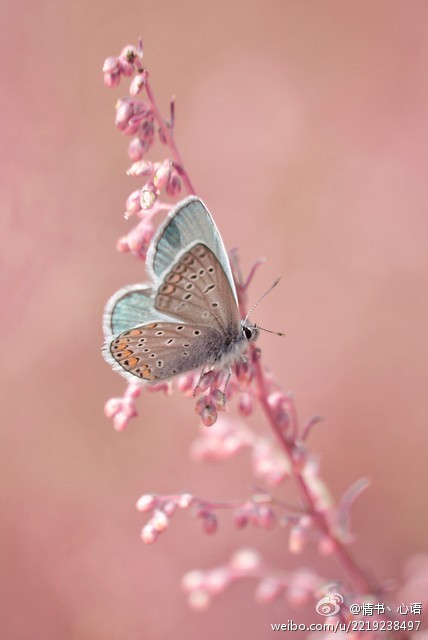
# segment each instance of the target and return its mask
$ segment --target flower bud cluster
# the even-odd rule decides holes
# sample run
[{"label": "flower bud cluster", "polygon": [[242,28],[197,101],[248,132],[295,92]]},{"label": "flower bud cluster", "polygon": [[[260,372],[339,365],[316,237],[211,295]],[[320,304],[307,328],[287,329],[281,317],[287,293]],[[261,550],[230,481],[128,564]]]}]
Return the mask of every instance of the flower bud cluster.
[{"label": "flower bud cluster", "polygon": [[123,397],[117,397],[109,399],[105,404],[104,411],[106,417],[113,419],[113,425],[116,431],[123,431],[128,426],[130,419],[136,417],[138,414],[136,408],[136,400],[140,394],[142,387],[138,384],[129,384],[126,389]]},{"label": "flower bud cluster", "polygon": [[137,48],[132,45],[128,45],[123,48],[119,56],[111,56],[106,59],[103,66],[104,82],[107,87],[112,88],[117,87],[120,83],[122,76],[127,77],[131,77],[134,73],[136,69],[141,69],[142,49],[141,45]]},{"label": "flower bud cluster", "polygon": [[257,575],[261,567],[261,560],[257,552],[252,549],[241,549],[232,556],[227,564],[218,567],[207,571],[198,570],[190,571],[183,576],[182,583],[182,590],[187,593],[189,606],[194,609],[201,611],[207,609],[214,597],[222,593],[234,582],[240,579]]},{"label": "flower bud cluster", "polygon": [[181,182],[176,167],[168,158],[161,162],[152,162],[147,160],[137,159],[131,166],[126,173],[130,176],[137,177],[146,176],[146,182],[142,188],[131,193],[126,202],[126,208],[125,217],[128,218],[132,215],[136,214],[140,217],[147,215],[147,212],[152,209],[162,191],[168,196],[173,198],[178,196],[181,190]]},{"label": "flower bud cluster", "polygon": [[253,432],[241,421],[229,416],[221,416],[213,428],[208,430],[201,428],[198,436],[194,441],[191,448],[191,456],[198,461],[219,461],[233,457],[243,450],[250,450],[253,474],[258,479],[264,482],[269,486],[277,486],[291,475],[290,463],[285,454],[268,439]]},{"label": "flower bud cluster", "polygon": [[212,426],[217,420],[218,413],[225,410],[228,389],[224,390],[224,381],[225,377],[223,371],[217,371],[211,370],[202,375],[193,391],[193,395],[198,398],[195,408],[196,413],[200,416],[202,423],[206,426]]},{"label": "flower bud cluster", "polygon": [[[137,416],[136,401],[140,395],[144,385],[137,383],[129,383],[125,391],[123,397],[115,397],[110,399],[105,403],[104,412],[107,418],[113,418],[113,425],[116,431],[123,431],[128,425],[131,419]],[[146,388],[153,392],[158,391],[162,391],[168,396],[171,392],[171,386],[169,382],[162,382],[151,385],[147,385]]]},{"label": "flower bud cluster", "polygon": [[201,416],[202,423],[206,426],[212,426],[217,420],[219,412],[223,412],[227,404],[235,394],[239,394],[238,408],[241,415],[247,417],[252,413],[254,404],[252,387],[250,386],[253,378],[251,364],[241,361],[233,365],[231,377],[224,369],[213,369],[198,377],[194,372],[178,377],[177,388],[188,397],[192,396],[198,398],[195,408],[196,413]]},{"label": "flower bud cluster", "polygon": [[194,570],[185,574],[182,579],[182,589],[187,594],[189,607],[201,611],[208,608],[215,597],[224,592],[236,581],[246,579],[254,579],[258,581],[255,593],[255,599],[260,603],[269,603],[281,597],[291,604],[300,605],[307,603],[313,599],[318,599],[325,581],[319,576],[310,570],[300,570],[285,573],[268,569],[262,561],[258,553],[252,549],[241,549],[234,553],[227,564],[207,570]]},{"label": "flower bud cluster", "polygon": [[171,518],[177,509],[185,509],[192,505],[194,501],[194,497],[188,493],[168,496],[158,496],[155,494],[145,494],[140,497],[136,505],[137,510],[144,513],[152,512],[150,520],[146,524],[141,531],[141,538],[145,544],[151,544],[156,541],[159,535],[168,528]]}]

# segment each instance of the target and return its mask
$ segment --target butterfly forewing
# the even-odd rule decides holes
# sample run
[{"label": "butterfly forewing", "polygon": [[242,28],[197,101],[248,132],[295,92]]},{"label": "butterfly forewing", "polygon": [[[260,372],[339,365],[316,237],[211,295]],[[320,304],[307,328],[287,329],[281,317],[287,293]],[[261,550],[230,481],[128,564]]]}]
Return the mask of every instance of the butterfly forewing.
[{"label": "butterfly forewing", "polygon": [[123,370],[143,380],[154,381],[169,378],[178,374],[201,367],[209,361],[214,361],[222,351],[224,339],[220,331],[206,325],[188,325],[184,323],[162,322],[155,322],[130,329],[117,336],[110,345],[110,352],[112,357]]},{"label": "butterfly forewing", "polygon": [[155,307],[158,311],[178,317],[187,323],[208,325],[216,328],[224,334],[232,332],[239,333],[240,322],[238,309],[225,273],[217,258],[208,247],[201,243],[197,243],[180,256],[164,279],[155,298]]}]

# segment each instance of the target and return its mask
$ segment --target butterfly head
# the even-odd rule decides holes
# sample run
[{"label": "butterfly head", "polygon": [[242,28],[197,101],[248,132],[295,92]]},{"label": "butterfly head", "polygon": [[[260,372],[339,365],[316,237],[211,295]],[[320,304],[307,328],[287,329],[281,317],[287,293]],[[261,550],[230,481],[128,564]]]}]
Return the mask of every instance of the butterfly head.
[{"label": "butterfly head", "polygon": [[259,329],[256,324],[252,323],[245,319],[241,321],[241,329],[242,333],[246,340],[250,343],[256,340],[259,334]]}]

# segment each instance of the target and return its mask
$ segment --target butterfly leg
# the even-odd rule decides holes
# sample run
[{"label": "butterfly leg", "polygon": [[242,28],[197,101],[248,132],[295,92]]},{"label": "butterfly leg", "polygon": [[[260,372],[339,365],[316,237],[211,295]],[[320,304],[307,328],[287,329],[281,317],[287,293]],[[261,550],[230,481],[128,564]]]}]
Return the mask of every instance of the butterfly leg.
[{"label": "butterfly leg", "polygon": [[205,372],[205,366],[203,366],[200,373],[198,381],[194,389],[193,393],[193,397],[195,397],[198,395],[199,391],[200,384]]},{"label": "butterfly leg", "polygon": [[227,386],[230,380],[232,374],[232,370],[230,366],[228,372],[226,379],[224,387],[222,394],[223,398],[223,405],[225,408],[226,402],[226,394]]}]

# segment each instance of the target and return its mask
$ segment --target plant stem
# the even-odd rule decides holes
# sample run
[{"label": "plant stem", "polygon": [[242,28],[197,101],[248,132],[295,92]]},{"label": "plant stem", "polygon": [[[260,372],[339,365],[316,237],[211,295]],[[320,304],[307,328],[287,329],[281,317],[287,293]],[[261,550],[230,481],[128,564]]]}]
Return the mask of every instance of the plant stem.
[{"label": "plant stem", "polygon": [[332,531],[325,514],[317,509],[314,499],[302,473],[302,461],[294,455],[295,447],[295,442],[286,438],[283,429],[279,427],[268,401],[268,390],[260,358],[252,344],[254,369],[259,401],[267,419],[286,453],[292,467],[294,476],[298,485],[300,492],[309,508],[318,528],[333,544],[334,554],[349,578],[355,590],[361,594],[375,594],[380,592],[380,588],[369,579],[357,564],[343,544]]},{"label": "plant stem", "polygon": [[189,195],[196,193],[187,172],[184,167],[181,157],[175,142],[172,130],[166,123],[156,103],[148,78],[147,77],[145,84],[146,93],[151,105],[153,112],[161,130],[164,138],[171,151],[172,157],[174,161],[180,168],[180,176],[185,187]]}]

